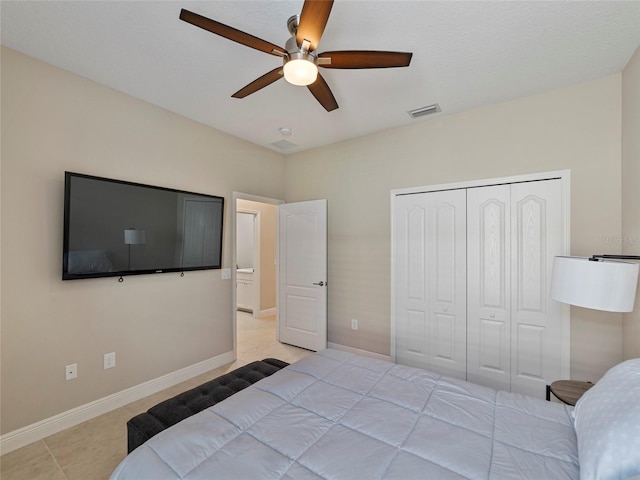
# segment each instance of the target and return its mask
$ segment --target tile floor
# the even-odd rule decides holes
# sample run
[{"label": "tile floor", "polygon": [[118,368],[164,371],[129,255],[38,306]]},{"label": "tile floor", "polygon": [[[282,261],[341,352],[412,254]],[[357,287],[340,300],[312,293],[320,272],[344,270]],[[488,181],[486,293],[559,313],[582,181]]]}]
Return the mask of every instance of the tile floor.
[{"label": "tile floor", "polygon": [[268,357],[273,357],[292,363],[310,354],[310,351],[279,343],[275,338],[275,316],[256,320],[249,314],[238,311],[238,360],[234,362],[132,403],[14,451],[0,457],[0,479],[5,480],[100,480],[107,479],[118,464],[126,455],[127,436],[126,431],[126,422],[133,416],[146,410],[157,403],[248,363]]}]

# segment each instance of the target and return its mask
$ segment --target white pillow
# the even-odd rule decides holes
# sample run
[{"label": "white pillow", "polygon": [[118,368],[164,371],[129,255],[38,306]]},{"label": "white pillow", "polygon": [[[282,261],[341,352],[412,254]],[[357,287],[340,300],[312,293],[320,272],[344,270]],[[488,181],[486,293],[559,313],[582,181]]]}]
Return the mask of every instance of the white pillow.
[{"label": "white pillow", "polygon": [[612,368],[589,390],[577,402],[574,412],[580,467],[580,480],[625,479],[635,475],[640,475],[640,357],[619,364]]}]

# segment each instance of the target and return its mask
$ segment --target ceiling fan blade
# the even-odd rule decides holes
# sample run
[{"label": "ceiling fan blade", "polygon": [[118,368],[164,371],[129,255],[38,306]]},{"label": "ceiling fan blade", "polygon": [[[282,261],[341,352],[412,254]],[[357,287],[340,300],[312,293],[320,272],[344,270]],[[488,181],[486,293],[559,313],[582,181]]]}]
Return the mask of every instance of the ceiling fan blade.
[{"label": "ceiling fan blade", "polygon": [[301,13],[296,35],[296,42],[300,47],[305,39],[310,42],[309,50],[313,51],[317,49],[319,43],[327,23],[333,4],[333,0],[305,0]]},{"label": "ceiling fan blade", "polygon": [[267,53],[278,56],[285,56],[286,52],[283,48],[254,36],[241,31],[216,21],[184,9],[182,9],[179,18],[184,21],[230,40],[261,51]]},{"label": "ceiling fan blade", "polygon": [[322,76],[318,74],[317,80],[313,83],[307,86],[309,90],[322,106],[329,112],[338,108],[338,105],[328,85]]},{"label": "ceiling fan blade", "polygon": [[[318,55],[319,62],[319,66],[326,68],[351,69],[384,68],[397,67],[405,67],[409,66],[413,53],[406,52],[372,51],[347,50],[341,51],[324,52]],[[321,59],[330,59],[330,63],[326,63]]]},{"label": "ceiling fan blade", "polygon": [[232,97],[237,98],[243,98],[254,93],[259,90],[267,86],[283,77],[283,71],[282,66],[280,66],[258,78],[241,89],[232,95]]}]

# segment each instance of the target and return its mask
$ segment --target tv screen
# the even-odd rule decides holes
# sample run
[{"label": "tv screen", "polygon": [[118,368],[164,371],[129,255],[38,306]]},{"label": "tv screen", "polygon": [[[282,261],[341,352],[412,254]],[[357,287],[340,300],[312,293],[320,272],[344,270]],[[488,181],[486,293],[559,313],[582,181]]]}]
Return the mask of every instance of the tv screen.
[{"label": "tv screen", "polygon": [[224,197],[220,197],[69,172],[65,172],[64,228],[62,280],[209,269],[221,269]]}]

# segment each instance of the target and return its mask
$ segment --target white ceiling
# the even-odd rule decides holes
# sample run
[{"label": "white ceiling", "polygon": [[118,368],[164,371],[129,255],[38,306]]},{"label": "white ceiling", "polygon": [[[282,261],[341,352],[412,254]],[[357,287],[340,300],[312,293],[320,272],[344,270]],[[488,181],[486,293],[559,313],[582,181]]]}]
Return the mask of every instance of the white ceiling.
[{"label": "white ceiling", "polygon": [[[295,87],[281,80],[244,99],[231,99],[231,94],[281,63],[280,58],[243,46],[178,20],[182,7],[282,46],[288,38],[286,20],[301,10],[303,0],[219,1],[1,1],[1,43],[8,47],[251,142],[287,154],[434,117],[412,120],[406,111],[438,102],[444,115],[586,81],[622,71],[640,42],[640,1],[454,1],[336,0],[318,51],[358,49],[408,51],[415,53],[409,68],[369,70],[320,70],[333,92],[340,108],[328,114],[304,87]],[[283,139],[298,145],[284,151],[270,144]],[[289,127],[294,133],[285,138],[278,128]]]}]

